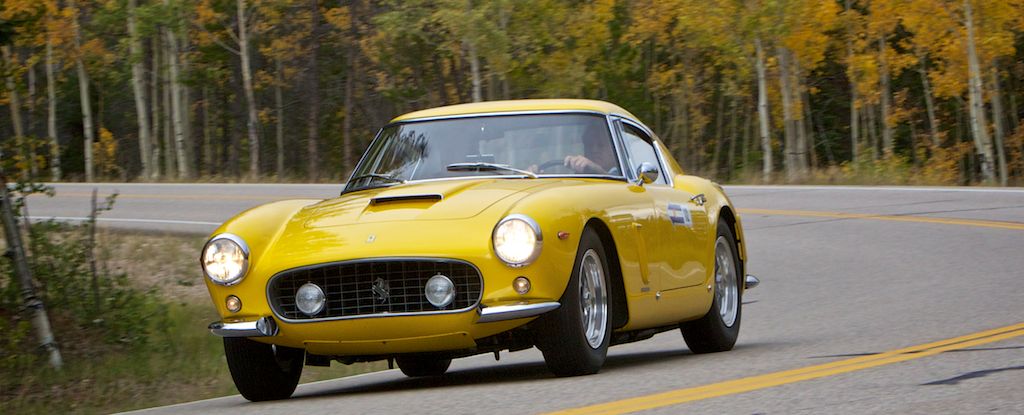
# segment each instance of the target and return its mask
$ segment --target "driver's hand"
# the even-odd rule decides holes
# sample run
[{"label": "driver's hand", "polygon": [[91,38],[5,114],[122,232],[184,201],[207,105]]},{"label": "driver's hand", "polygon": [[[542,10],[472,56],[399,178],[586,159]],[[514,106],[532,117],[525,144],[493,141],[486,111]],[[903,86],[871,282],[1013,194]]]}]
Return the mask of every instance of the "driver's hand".
[{"label": "driver's hand", "polygon": [[539,173],[539,166],[535,164],[533,164],[526,168],[526,170],[532,173]]},{"label": "driver's hand", "polygon": [[602,171],[603,169],[595,163],[583,155],[569,155],[564,160],[564,165],[569,168],[578,173],[585,173],[588,169],[594,171]]}]

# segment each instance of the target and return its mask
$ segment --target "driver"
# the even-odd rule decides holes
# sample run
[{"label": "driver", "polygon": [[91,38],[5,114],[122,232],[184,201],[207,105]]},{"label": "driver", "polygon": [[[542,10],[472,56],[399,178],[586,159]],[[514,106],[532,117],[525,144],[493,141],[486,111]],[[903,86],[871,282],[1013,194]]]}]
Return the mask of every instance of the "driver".
[{"label": "driver", "polygon": [[617,163],[612,147],[612,143],[607,134],[588,134],[584,135],[583,139],[584,149],[584,154],[580,155],[572,155],[566,156],[563,162],[565,166],[580,174],[606,174],[618,172]]}]

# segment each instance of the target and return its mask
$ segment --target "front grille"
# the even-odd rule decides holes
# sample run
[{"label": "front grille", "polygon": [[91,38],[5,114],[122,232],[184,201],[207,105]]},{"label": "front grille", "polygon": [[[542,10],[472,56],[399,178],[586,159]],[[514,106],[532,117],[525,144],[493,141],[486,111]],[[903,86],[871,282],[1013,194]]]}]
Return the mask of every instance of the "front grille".
[{"label": "front grille", "polygon": [[[305,320],[354,317],[379,314],[433,312],[458,310],[472,307],[478,303],[482,293],[482,281],[479,271],[468,262],[446,259],[378,259],[350,261],[318,265],[285,271],[278,274],[271,279],[268,290],[268,296],[277,315],[289,320]],[[424,294],[424,287],[428,279],[437,274],[445,275],[454,283],[456,296],[452,304],[440,309],[430,304]],[[295,303],[295,292],[306,283],[317,284],[328,297],[324,309],[314,316],[309,316],[299,311]]]}]

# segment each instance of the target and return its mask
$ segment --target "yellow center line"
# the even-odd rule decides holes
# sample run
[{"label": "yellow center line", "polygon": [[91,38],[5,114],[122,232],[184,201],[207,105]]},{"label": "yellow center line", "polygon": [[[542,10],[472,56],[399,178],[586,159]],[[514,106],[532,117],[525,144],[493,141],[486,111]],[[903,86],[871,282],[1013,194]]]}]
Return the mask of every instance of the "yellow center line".
[{"label": "yellow center line", "polygon": [[857,357],[828,363],[760,375],[700,386],[680,389],[583,407],[549,413],[548,415],[589,414],[623,414],[762,389],[796,382],[841,374],[930,356],[953,350],[957,350],[1009,339],[1024,335],[1024,322],[1012,325],[962,336],[890,351],[873,355]]},{"label": "yellow center line", "polygon": [[739,209],[740,214],[753,214],[787,216],[813,217],[847,219],[862,219],[888,221],[909,222],[938,224],[968,226],[993,228],[1017,230],[1024,230],[1024,223],[967,219],[914,216],[888,215],[853,213],[793,210],[756,209]]}]

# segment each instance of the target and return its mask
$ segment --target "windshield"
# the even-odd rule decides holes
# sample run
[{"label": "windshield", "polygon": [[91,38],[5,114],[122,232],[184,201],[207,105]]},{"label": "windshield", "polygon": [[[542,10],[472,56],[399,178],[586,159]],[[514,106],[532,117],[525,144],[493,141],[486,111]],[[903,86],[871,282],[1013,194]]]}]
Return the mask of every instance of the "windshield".
[{"label": "windshield", "polygon": [[600,115],[567,113],[470,117],[398,123],[385,127],[371,146],[349,181],[346,191],[398,184],[407,181],[461,177],[506,175],[524,178],[571,175],[622,177],[606,119]]}]

